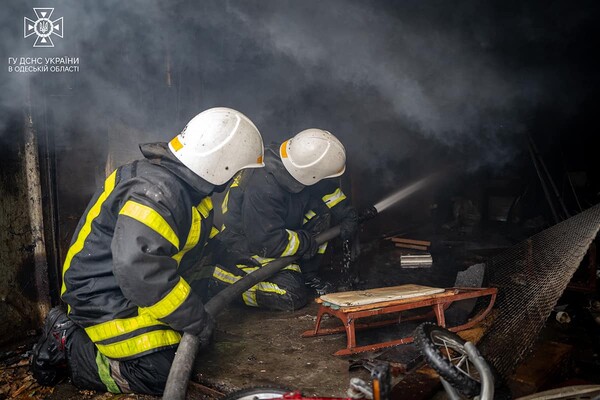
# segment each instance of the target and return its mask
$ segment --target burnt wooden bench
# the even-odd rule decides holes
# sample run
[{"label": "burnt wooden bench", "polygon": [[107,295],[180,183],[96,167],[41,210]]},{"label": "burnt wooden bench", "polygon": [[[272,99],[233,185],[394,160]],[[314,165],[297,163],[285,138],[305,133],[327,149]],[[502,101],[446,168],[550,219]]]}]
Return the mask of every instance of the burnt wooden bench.
[{"label": "burnt wooden bench", "polygon": [[[489,296],[489,302],[486,308],[462,325],[446,328],[455,332],[471,328],[485,318],[492,308],[496,298],[497,288],[466,288],[454,287],[445,289],[411,284],[398,286],[357,291],[334,293],[321,296],[315,300],[320,305],[317,315],[315,329],[303,332],[302,337],[311,337],[345,332],[347,337],[347,347],[338,351],[333,355],[346,355],[379,349],[412,342],[414,337],[406,337],[368,345],[356,346],[356,330],[372,328],[394,324],[404,321],[423,319],[435,316],[438,325],[446,327],[445,311],[454,302],[486,296]],[[358,323],[358,319],[431,307],[427,312],[405,318],[399,317],[369,322]],[[336,317],[342,322],[343,326],[331,328],[322,328],[321,324],[324,314]]]}]

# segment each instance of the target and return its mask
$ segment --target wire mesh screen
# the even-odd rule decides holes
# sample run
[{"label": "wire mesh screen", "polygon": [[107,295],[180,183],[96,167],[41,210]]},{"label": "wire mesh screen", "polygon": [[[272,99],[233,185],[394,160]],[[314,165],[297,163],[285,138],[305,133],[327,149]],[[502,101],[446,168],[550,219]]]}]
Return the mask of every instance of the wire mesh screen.
[{"label": "wire mesh screen", "polygon": [[487,269],[491,286],[499,287],[499,295],[496,305],[497,315],[492,328],[478,345],[484,355],[496,368],[501,375],[507,376],[533,347],[541,329],[586,253],[600,226],[600,204],[547,229],[516,245],[487,262]]}]

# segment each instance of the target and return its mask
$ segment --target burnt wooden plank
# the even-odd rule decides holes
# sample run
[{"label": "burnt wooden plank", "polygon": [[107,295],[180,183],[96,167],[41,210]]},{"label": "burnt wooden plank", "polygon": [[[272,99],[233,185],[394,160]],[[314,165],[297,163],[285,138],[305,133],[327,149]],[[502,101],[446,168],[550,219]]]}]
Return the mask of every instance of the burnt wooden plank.
[{"label": "burnt wooden plank", "polygon": [[531,355],[520,364],[513,375],[509,377],[508,384],[514,396],[518,397],[523,396],[546,389],[561,379],[560,375],[566,364],[570,362],[573,346],[567,344],[549,341],[544,341],[537,344]]},{"label": "burnt wooden plank", "polygon": [[427,247],[431,245],[431,241],[418,240],[403,238],[392,237],[390,240],[395,243],[411,244],[414,245],[423,246]]},{"label": "burnt wooden plank", "polygon": [[404,379],[394,386],[390,396],[392,400],[424,400],[432,398],[442,387],[439,377],[435,371],[428,367],[420,367],[417,371],[407,374]]},{"label": "burnt wooden plank", "polygon": [[401,243],[395,243],[395,247],[399,248],[412,249],[416,250],[427,251],[429,247],[425,246],[416,245]]}]

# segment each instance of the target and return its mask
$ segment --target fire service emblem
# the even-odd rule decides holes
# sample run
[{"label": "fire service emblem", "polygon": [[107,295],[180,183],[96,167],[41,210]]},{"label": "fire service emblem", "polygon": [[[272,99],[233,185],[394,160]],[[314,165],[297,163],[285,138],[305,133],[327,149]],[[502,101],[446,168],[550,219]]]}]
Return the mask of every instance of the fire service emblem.
[{"label": "fire service emblem", "polygon": [[37,37],[32,47],[55,47],[51,37],[53,34],[63,39],[63,17],[53,20],[51,18],[54,8],[32,8],[37,18],[35,21],[24,16],[24,39],[35,34]]}]

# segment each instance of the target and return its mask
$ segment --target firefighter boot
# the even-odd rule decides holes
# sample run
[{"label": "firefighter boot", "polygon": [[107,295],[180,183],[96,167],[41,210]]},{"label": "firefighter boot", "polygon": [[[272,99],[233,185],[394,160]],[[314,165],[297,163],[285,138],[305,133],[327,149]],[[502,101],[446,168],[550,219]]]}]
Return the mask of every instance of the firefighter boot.
[{"label": "firefighter boot", "polygon": [[55,384],[62,378],[67,375],[67,367],[66,344],[68,338],[77,327],[67,316],[63,309],[59,305],[50,310],[47,316],[41,337],[33,348],[30,363],[32,374],[39,384],[46,386],[50,386]]}]

